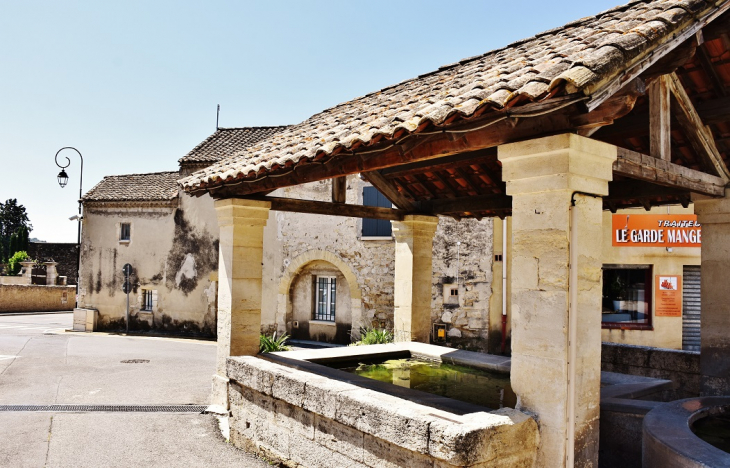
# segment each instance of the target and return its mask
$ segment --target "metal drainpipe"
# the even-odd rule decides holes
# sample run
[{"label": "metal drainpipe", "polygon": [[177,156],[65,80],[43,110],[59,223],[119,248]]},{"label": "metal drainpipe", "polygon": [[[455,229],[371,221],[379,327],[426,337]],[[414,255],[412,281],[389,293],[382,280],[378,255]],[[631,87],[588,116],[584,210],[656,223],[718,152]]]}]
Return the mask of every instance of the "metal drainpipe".
[{"label": "metal drainpipe", "polygon": [[577,249],[576,212],[573,199],[569,209],[570,236],[569,245],[569,300],[568,343],[567,357],[568,363],[567,411],[566,456],[566,467],[574,467],[575,443],[575,383],[576,373],[575,362],[577,355],[575,343],[577,338],[577,305],[578,291],[577,282],[578,278],[577,267],[578,256]]},{"label": "metal drainpipe", "polygon": [[502,298],[502,323],[501,346],[501,353],[505,355],[506,349],[506,340],[507,318],[507,302],[508,298],[507,289],[507,220],[506,216],[502,221]]}]

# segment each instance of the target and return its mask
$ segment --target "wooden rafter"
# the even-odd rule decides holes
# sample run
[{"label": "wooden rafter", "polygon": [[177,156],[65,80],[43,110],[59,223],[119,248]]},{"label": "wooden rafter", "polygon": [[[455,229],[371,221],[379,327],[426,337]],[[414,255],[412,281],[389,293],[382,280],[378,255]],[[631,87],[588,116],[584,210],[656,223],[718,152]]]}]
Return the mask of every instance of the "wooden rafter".
[{"label": "wooden rafter", "polygon": [[401,209],[411,212],[417,211],[416,205],[402,194],[392,182],[387,179],[378,171],[371,171],[369,172],[362,173],[363,177],[366,179],[392,203]]},{"label": "wooden rafter", "polygon": [[721,96],[727,96],[727,90],[722,80],[718,74],[705,47],[703,46],[704,40],[702,37],[702,30],[697,33],[698,42],[697,53],[701,67],[712,83],[715,91]]},{"label": "wooden rafter", "polygon": [[436,215],[439,214],[448,215],[464,213],[497,212],[511,210],[512,206],[512,196],[497,194],[486,195],[464,197],[449,199],[432,200],[423,202],[423,207],[426,212]]},{"label": "wooden rafter", "polygon": [[717,197],[724,196],[726,181],[721,178],[713,175],[698,171],[663,160],[622,148],[618,148],[618,157],[613,166],[614,173],[623,176],[681,190]]},{"label": "wooden rafter", "polygon": [[715,144],[714,139],[708,127],[705,126],[676,74],[669,74],[667,82],[670,90],[675,98],[672,104],[677,103],[673,107],[675,111],[674,114],[676,118],[699,157],[704,161],[706,166],[714,171],[727,182],[730,181],[730,173]]}]

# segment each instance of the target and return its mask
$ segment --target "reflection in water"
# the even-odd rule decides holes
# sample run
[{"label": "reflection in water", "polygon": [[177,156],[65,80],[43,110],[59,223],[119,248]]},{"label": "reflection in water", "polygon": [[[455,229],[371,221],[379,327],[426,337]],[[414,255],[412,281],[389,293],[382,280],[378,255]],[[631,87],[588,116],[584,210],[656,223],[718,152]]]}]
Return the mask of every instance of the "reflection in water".
[{"label": "reflection in water", "polygon": [[355,366],[341,369],[365,377],[454,399],[495,409],[505,407],[514,407],[516,403],[516,397],[510,386],[508,374],[487,371],[469,367],[416,359],[407,359],[391,360],[374,364],[362,364]]}]

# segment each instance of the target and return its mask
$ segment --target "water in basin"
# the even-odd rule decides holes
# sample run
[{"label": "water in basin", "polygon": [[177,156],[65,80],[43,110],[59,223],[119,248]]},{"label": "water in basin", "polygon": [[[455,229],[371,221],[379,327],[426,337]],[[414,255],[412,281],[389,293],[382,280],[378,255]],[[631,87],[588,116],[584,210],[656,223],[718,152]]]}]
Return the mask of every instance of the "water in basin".
[{"label": "water in basin", "polygon": [[726,413],[711,415],[700,419],[694,422],[692,426],[693,432],[704,441],[726,452],[730,452],[730,414]]},{"label": "water in basin", "polygon": [[337,368],[365,377],[482,406],[493,409],[504,407],[514,407],[516,403],[516,396],[510,387],[509,374],[495,372],[464,366],[412,358],[388,360],[378,363],[364,363]]}]

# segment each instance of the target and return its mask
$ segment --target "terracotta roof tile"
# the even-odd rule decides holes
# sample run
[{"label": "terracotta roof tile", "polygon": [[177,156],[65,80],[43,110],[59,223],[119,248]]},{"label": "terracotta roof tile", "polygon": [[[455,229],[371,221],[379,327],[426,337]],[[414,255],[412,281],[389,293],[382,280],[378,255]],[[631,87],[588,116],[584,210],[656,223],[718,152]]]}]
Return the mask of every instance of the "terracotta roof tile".
[{"label": "terracotta roof tile", "polygon": [[429,124],[440,126],[451,117],[469,118],[486,105],[497,110],[513,102],[517,105],[545,98],[549,92],[566,93],[580,92],[591,95],[616,78],[626,68],[643,59],[651,51],[691,24],[698,17],[727,6],[729,0],[646,0],[632,2],[513,43],[507,47],[441,67],[437,70],[325,110],[296,125],[285,128],[274,135],[257,142],[234,156],[220,161],[180,181],[184,189],[192,191],[244,178],[254,178],[278,168],[312,160],[321,153],[330,154],[339,147],[350,148],[357,143],[369,144],[377,137],[391,138],[398,131],[412,132]]},{"label": "terracotta roof tile", "polygon": [[169,172],[105,176],[103,180],[86,193],[82,198],[83,202],[92,201],[164,201],[171,200],[177,197],[179,188],[177,184],[179,177],[179,171]]},{"label": "terracotta roof tile", "polygon": [[198,145],[185,156],[178,161],[182,164],[187,163],[211,163],[219,161],[258,142],[279,132],[287,126],[266,126],[264,127],[220,128]]}]

